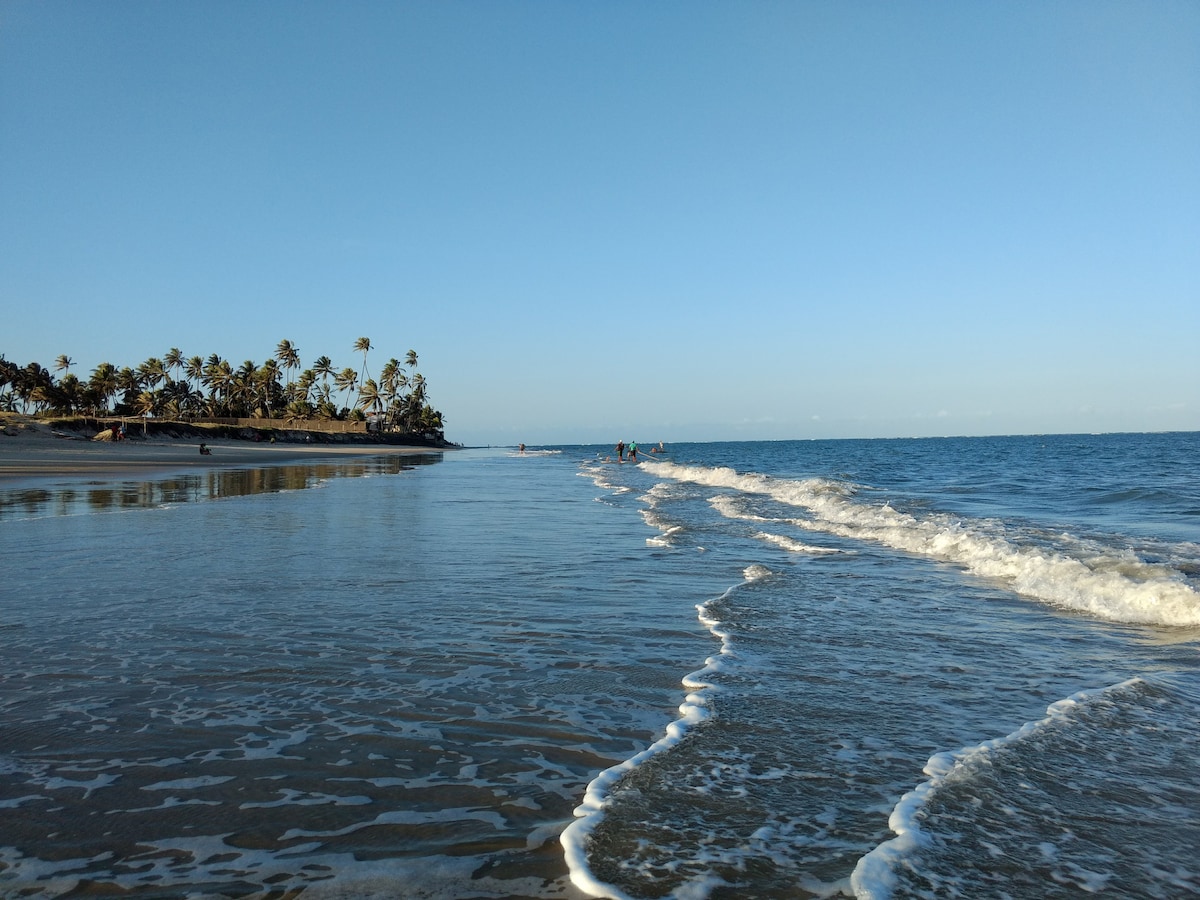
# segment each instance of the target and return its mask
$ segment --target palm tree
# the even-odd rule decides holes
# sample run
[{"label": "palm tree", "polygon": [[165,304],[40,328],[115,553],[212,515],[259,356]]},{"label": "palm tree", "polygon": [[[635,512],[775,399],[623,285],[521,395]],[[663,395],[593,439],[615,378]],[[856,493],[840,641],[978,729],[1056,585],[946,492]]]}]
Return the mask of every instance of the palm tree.
[{"label": "palm tree", "polygon": [[204,361],[199,355],[188,358],[184,364],[184,371],[188,379],[193,382],[193,388],[198,390],[199,386],[201,385],[204,372]]},{"label": "palm tree", "polygon": [[124,407],[126,412],[133,407],[142,389],[142,382],[137,372],[129,367],[122,367],[117,373],[118,390],[122,395],[119,407]]},{"label": "palm tree", "polygon": [[362,372],[360,378],[365,380],[369,375],[367,368],[367,354],[371,347],[370,339],[366,337],[360,337],[355,341],[353,349],[357,352],[360,351],[363,353],[364,361]]},{"label": "palm tree", "polygon": [[89,399],[93,401],[96,411],[102,410],[107,411],[119,388],[116,369],[111,363],[103,362],[93,370],[88,382]]},{"label": "palm tree", "polygon": [[418,357],[416,351],[412,349],[407,351],[406,360],[406,364],[408,368],[416,370],[418,364]]},{"label": "palm tree", "polygon": [[335,375],[335,383],[338,389],[346,391],[346,399],[348,403],[350,392],[356,387],[358,380],[358,375],[350,368],[348,367],[343,369]]},{"label": "palm tree", "polygon": [[386,409],[390,410],[393,406],[400,390],[407,385],[408,379],[398,359],[390,358],[381,371],[380,385],[383,397],[383,404]]},{"label": "palm tree", "polygon": [[172,348],[163,356],[163,362],[170,380],[170,372],[176,370],[183,372],[185,368],[185,361],[181,350],[177,348]]},{"label": "palm tree", "polygon": [[301,364],[298,349],[290,340],[284,339],[279,342],[276,349],[275,357],[283,366],[287,375],[287,379],[290,383],[290,373],[292,369],[299,369]]},{"label": "palm tree", "polygon": [[0,393],[0,409],[9,412],[16,412],[15,405],[16,401],[15,386],[18,376],[19,368],[14,362],[9,361],[0,353],[0,389],[8,386],[9,390]]},{"label": "palm tree", "polygon": [[144,434],[148,434],[148,418],[156,411],[158,404],[158,391],[142,391],[135,400],[134,407],[137,413],[143,417],[144,423]]},{"label": "palm tree", "polygon": [[295,389],[290,391],[289,402],[294,403],[310,404],[311,392],[316,382],[316,372],[312,369],[305,369],[300,374],[294,385],[288,385]]},{"label": "palm tree", "polygon": [[256,374],[256,380],[261,390],[266,412],[267,418],[271,418],[272,400],[281,395],[281,391],[279,383],[279,369],[277,361],[269,357],[258,370]]},{"label": "palm tree", "polygon": [[359,390],[358,397],[357,408],[366,409],[376,412],[381,404],[381,396],[379,388],[374,379],[368,379]]},{"label": "palm tree", "polygon": [[217,381],[221,359],[217,354],[211,354],[203,364],[202,373],[199,379],[202,386],[208,389],[210,402],[215,400]]},{"label": "palm tree", "polygon": [[54,367],[56,371],[67,373],[69,373],[69,369],[74,365],[74,361],[69,356],[62,354],[57,357]]},{"label": "palm tree", "polygon": [[412,389],[409,396],[418,404],[423,405],[426,399],[427,385],[426,380],[423,375],[418,373],[412,380]]},{"label": "palm tree", "polygon": [[321,356],[313,363],[313,371],[325,381],[330,377],[332,377],[335,373],[331,359],[327,356]]},{"label": "palm tree", "polygon": [[144,362],[139,366],[137,371],[143,383],[150,388],[156,388],[167,376],[167,369],[162,359],[151,357]]},{"label": "palm tree", "polygon": [[316,375],[313,369],[305,369],[300,374],[296,382],[288,384],[285,400],[287,413],[289,417],[296,419],[310,419],[315,411],[311,398],[312,389],[316,383]]},{"label": "palm tree", "polygon": [[74,415],[84,404],[84,385],[73,373],[67,373],[54,388],[54,399],[52,406],[58,411],[68,415]]},{"label": "palm tree", "polygon": [[53,387],[53,377],[49,371],[35,362],[30,362],[24,369],[20,369],[14,386],[16,395],[22,401],[22,411],[27,413],[29,402],[33,402],[36,410],[40,410],[49,404],[51,400],[51,391]]},{"label": "palm tree", "polygon": [[333,419],[337,417],[338,410],[332,400],[330,384],[323,383],[318,390],[318,397],[315,404],[314,414],[319,418],[324,419]]},{"label": "palm tree", "polygon": [[197,391],[192,388],[188,381],[184,380],[170,381],[159,393],[157,410],[164,416],[171,418],[187,418],[199,411],[202,405],[203,396]]},{"label": "palm tree", "polygon": [[210,414],[215,415],[228,414],[229,406],[228,399],[233,380],[233,373],[229,363],[216,354],[212,354],[205,363],[202,381],[209,391],[209,404]]},{"label": "palm tree", "polygon": [[233,374],[231,389],[232,394],[231,401],[238,410],[237,414],[252,418],[255,414],[257,393],[257,379],[258,365],[248,358]]},{"label": "palm tree", "polygon": [[411,379],[411,389],[409,393],[395,403],[389,418],[398,423],[403,430],[412,433],[424,430],[423,423],[427,407],[426,400],[426,382],[424,376],[418,373]]},{"label": "palm tree", "polygon": [[186,417],[194,417],[203,411],[204,403],[204,395],[198,390],[185,383],[181,387],[176,401],[180,412]]}]

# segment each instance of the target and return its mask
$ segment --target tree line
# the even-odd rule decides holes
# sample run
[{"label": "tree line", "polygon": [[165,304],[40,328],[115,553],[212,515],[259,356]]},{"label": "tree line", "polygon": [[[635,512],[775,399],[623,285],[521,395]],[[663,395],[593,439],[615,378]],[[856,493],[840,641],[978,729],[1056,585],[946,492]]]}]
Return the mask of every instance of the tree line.
[{"label": "tree line", "polygon": [[443,415],[428,404],[426,379],[417,371],[418,355],[409,349],[403,363],[395,357],[385,361],[376,380],[368,369],[368,354],[373,348],[369,339],[361,336],[354,342],[353,351],[362,353],[362,366],[336,368],[329,356],[318,356],[307,369],[302,366],[299,349],[289,340],[280,340],[273,355],[260,365],[248,359],[236,368],[219,355],[187,357],[176,347],[133,368],[101,362],[85,380],[70,371],[75,362],[64,354],[55,359],[53,372],[33,361],[23,367],[0,356],[0,410],[29,414],[88,415],[134,415],[185,421],[227,417],[299,420],[368,419],[402,432],[444,434]]}]

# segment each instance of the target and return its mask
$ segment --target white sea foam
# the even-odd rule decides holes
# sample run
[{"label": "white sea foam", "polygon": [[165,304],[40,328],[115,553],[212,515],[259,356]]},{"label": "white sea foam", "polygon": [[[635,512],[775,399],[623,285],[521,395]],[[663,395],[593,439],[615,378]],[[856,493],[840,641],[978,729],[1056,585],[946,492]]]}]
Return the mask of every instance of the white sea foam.
[{"label": "white sea foam", "polygon": [[107,775],[101,774],[87,781],[80,781],[58,777],[31,778],[30,783],[37,784],[51,791],[67,789],[79,789],[84,791],[83,798],[87,799],[97,790],[110,786],[119,779],[120,775]]},{"label": "white sea foam", "polygon": [[792,553],[810,554],[815,555],[833,554],[842,552],[836,549],[813,546],[783,535],[772,534],[767,532],[759,532],[754,535],[756,539],[773,545]]},{"label": "white sea foam", "polygon": [[273,807],[323,805],[345,806],[368,805],[373,802],[370,797],[359,795],[345,796],[285,789],[279,792],[282,796],[278,799],[273,801],[243,803],[239,806],[240,810],[274,808]]},{"label": "white sea foam", "polygon": [[504,829],[506,823],[504,817],[495,812],[487,810],[449,808],[445,809],[425,811],[393,810],[339,829],[321,830],[290,829],[279,837],[280,841],[287,841],[302,837],[328,838],[347,835],[367,828],[385,825],[423,825],[435,823],[478,821],[490,824],[498,830]]},{"label": "white sea foam", "polygon": [[[711,715],[707,694],[718,689],[707,677],[724,668],[727,661],[735,656],[729,634],[719,627],[720,622],[709,613],[709,605],[726,598],[737,586],[713,600],[697,605],[698,619],[722,642],[719,653],[707,659],[703,668],[685,676],[681,683],[689,691],[679,708],[680,718],[669,724],[663,737],[641,752],[603,771],[588,784],[583,801],[573,810],[576,818],[563,832],[560,838],[572,883],[590,896],[626,900],[627,896],[616,887],[602,882],[593,875],[587,861],[587,846],[590,836],[602,819],[613,787],[628,773],[651,758],[675,746],[695,727]],[[743,572],[746,583],[771,576],[770,569],[753,564]]]},{"label": "white sea foam", "polygon": [[[796,519],[768,517],[744,510],[736,498],[726,495],[719,495],[709,499],[709,504],[722,515],[727,518],[758,523],[781,525],[791,525],[808,529],[808,523]],[[836,548],[819,547],[799,541],[793,538],[763,531],[755,534],[756,539],[775,545],[789,552],[819,555],[845,553],[846,551]]]},{"label": "white sea foam", "polygon": [[856,540],[872,541],[905,552],[959,565],[976,575],[1001,581],[1017,593],[1046,603],[1112,621],[1173,626],[1200,626],[1200,596],[1186,581],[1183,573],[1169,566],[1144,564],[1123,547],[1078,552],[1078,540],[1069,537],[1050,549],[1019,533],[1001,534],[979,521],[935,513],[919,516],[896,510],[889,505],[870,505],[854,500],[852,487],[824,479],[777,479],[757,474],[740,474],[732,469],[682,466],[667,462],[645,464],[657,476],[770,497],[779,502],[805,510],[811,518],[795,521],[806,528]]},{"label": "white sea foam", "polygon": [[[159,895],[175,887],[181,896],[193,896],[192,885],[206,881],[223,882],[232,870],[282,891],[303,891],[304,897],[341,899],[395,898],[397,885],[419,885],[419,896],[428,900],[455,900],[468,891],[474,896],[537,896],[545,886],[541,878],[527,877],[504,879],[479,873],[489,860],[487,856],[435,857],[408,859],[358,860],[350,853],[322,852],[319,842],[291,846],[286,852],[252,850],[227,842],[231,834],[189,837],[170,837],[139,842],[148,850],[134,858],[137,864],[110,881],[133,892],[147,889]],[[89,868],[112,860],[109,851],[93,857],[51,861],[25,855],[15,848],[0,846],[0,868],[23,884],[37,885],[37,893],[24,892],[27,896],[58,897],[75,891],[86,878]]]},{"label": "white sea foam", "polygon": [[851,887],[858,900],[888,900],[893,894],[896,884],[896,869],[927,843],[919,825],[918,814],[937,790],[950,779],[968,778],[995,750],[1024,740],[1052,723],[1066,719],[1078,707],[1106,693],[1124,690],[1142,681],[1137,677],[1098,691],[1082,691],[1050,705],[1044,718],[1026,723],[1008,735],[954,751],[939,753],[929,759],[923,770],[929,779],[901,797],[889,818],[889,828],[897,835],[873,849],[859,860],[850,878]]},{"label": "white sea foam", "polygon": [[196,777],[159,782],[142,786],[140,790],[192,790],[221,784],[233,780],[234,776],[200,776]]}]

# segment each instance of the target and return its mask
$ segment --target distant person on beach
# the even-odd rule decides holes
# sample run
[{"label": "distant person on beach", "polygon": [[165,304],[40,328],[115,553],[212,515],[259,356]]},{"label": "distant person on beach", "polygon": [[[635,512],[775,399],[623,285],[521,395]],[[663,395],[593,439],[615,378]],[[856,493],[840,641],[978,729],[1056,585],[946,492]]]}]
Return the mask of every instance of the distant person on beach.
[{"label": "distant person on beach", "polygon": [[618,459],[622,462],[624,461],[625,445],[624,441],[619,441],[615,448],[618,455]]},{"label": "distant person on beach", "polygon": [[637,456],[637,445],[635,441],[631,441],[628,445],[629,457],[630,461],[636,462]]},{"label": "distant person on beach", "polygon": [[525,452],[525,444],[520,442],[519,447],[519,453],[524,454]]},{"label": "distant person on beach", "polygon": [[200,443],[199,451],[200,455],[211,455],[211,449],[207,447],[206,443]]}]

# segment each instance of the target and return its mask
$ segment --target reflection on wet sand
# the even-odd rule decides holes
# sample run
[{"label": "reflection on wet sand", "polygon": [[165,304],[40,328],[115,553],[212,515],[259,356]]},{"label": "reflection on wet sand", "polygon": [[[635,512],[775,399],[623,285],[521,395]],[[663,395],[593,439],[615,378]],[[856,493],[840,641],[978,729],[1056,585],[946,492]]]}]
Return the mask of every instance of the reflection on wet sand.
[{"label": "reflection on wet sand", "polygon": [[442,453],[357,457],[345,462],[321,462],[242,468],[205,470],[160,479],[78,482],[67,485],[30,487],[0,491],[0,520],[70,515],[86,512],[110,512],[265,493],[300,490],[331,479],[400,474],[417,466],[430,465],[442,461]]}]

